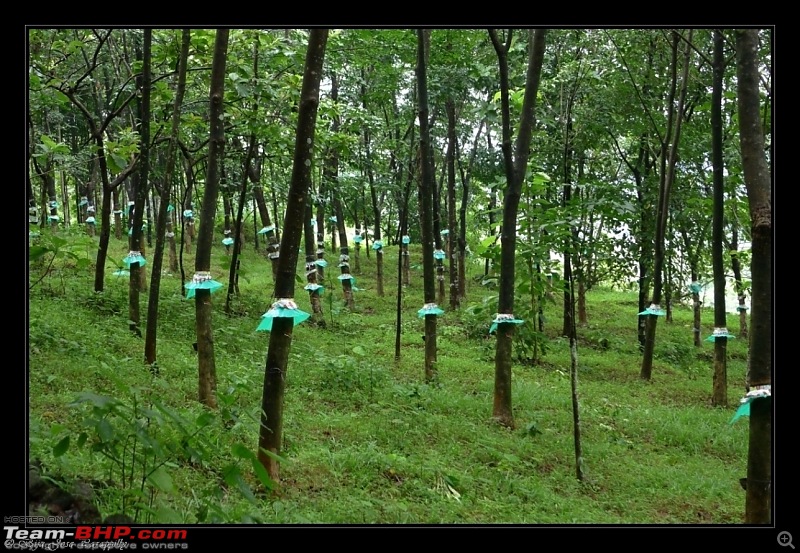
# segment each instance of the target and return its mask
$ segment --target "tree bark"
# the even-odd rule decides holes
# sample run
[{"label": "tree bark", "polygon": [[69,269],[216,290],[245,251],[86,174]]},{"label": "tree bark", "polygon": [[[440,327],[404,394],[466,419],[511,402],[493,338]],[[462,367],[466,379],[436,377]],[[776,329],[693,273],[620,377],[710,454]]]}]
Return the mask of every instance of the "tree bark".
[{"label": "tree bark", "polygon": [[[199,275],[203,278],[210,273],[214,225],[220,182],[220,172],[225,138],[223,117],[224,109],[224,86],[229,36],[229,28],[219,28],[216,32],[211,74],[210,99],[210,135],[207,173],[200,218],[201,222],[197,237],[195,267],[195,276]],[[210,408],[217,408],[216,391],[216,375],[212,321],[212,311],[211,292],[207,289],[195,289],[196,330],[197,338],[199,389],[199,401]]]},{"label": "tree bark", "polygon": [[[683,62],[683,70],[678,105],[673,105],[678,82],[678,50],[681,39],[677,31],[672,31],[671,87],[667,101],[668,121],[661,149],[661,164],[660,191],[657,206],[657,217],[653,279],[652,311],[660,310],[663,281],[664,252],[666,228],[669,212],[669,201],[671,188],[674,180],[675,168],[683,118],[685,101],[688,84],[688,75],[691,50],[686,46]],[[643,380],[650,380],[655,346],[655,338],[658,315],[651,312],[646,317],[645,339],[640,376]],[[691,40],[691,29],[688,36]]]},{"label": "tree bark", "polygon": [[[434,278],[433,217],[433,193],[434,179],[430,146],[429,115],[427,81],[427,54],[430,29],[417,29],[417,63],[416,72],[420,137],[420,155],[421,175],[418,193],[421,224],[423,266],[424,304],[423,309],[436,307],[435,302],[436,291]],[[437,314],[427,313],[424,316],[424,337],[425,343],[424,366],[425,382],[433,382],[437,377]]]},{"label": "tree bark", "polygon": [[[328,33],[328,29],[312,28],[310,33],[300,98],[291,183],[283,228],[278,276],[275,285],[275,298],[293,298],[298,253],[310,188],[316,118],[319,101],[319,87]],[[280,453],[282,436],[284,386],[293,329],[293,319],[288,317],[278,317],[274,321],[270,336],[266,362],[262,401],[262,411],[259,441],[258,459],[273,481],[279,484],[280,470],[276,455]]]},{"label": "tree bark", "polygon": [[772,332],[772,271],[773,267],[771,169],[765,156],[765,143],[760,120],[759,59],[758,55],[759,29],[735,30],[736,44],[738,95],[738,110],[740,126],[740,143],[745,184],[747,189],[751,222],[751,263],[752,297],[749,370],[748,386],[751,390],[760,387],[771,392],[768,397],[754,400],[751,405],[748,455],[745,524],[771,524],[772,475],[771,468],[772,402],[771,398],[773,337]]},{"label": "tree bark", "polygon": [[177,260],[174,255],[174,233],[172,229],[172,218],[174,211],[170,212],[171,194],[173,186],[172,176],[174,171],[176,152],[176,145],[179,135],[180,113],[186,86],[186,72],[190,40],[190,29],[183,29],[182,34],[175,99],[173,105],[170,133],[165,165],[165,175],[161,191],[161,201],[159,205],[159,214],[156,221],[156,238],[154,250],[151,261],[152,267],[151,280],[145,341],[145,361],[149,366],[157,362],[157,334],[161,277],[165,239],[170,239],[170,271],[174,273],[177,269]]},{"label": "tree bark", "polygon": [[715,406],[726,407],[728,403],[727,392],[727,339],[725,295],[726,283],[723,260],[724,186],[723,140],[722,133],[722,99],[725,64],[723,47],[724,41],[721,29],[714,29],[713,34],[713,72],[711,114],[712,145],[711,149],[713,180],[712,251],[712,263],[714,280],[714,351],[712,393],[711,403]]},{"label": "tree bark", "polygon": [[526,172],[532,134],[535,121],[535,107],[544,56],[546,29],[539,28],[529,30],[528,62],[524,98],[514,153],[512,149],[510,118],[508,64],[507,56],[511,43],[511,30],[504,45],[500,43],[496,30],[488,30],[498,58],[501,88],[503,152],[507,185],[504,197],[502,232],[500,277],[498,301],[497,330],[497,339],[495,359],[495,378],[493,408],[493,418],[502,425],[511,428],[515,426],[512,408],[511,382],[512,378],[512,346],[514,331],[513,315],[514,299],[516,231],[516,221],[521,192],[521,185]]}]

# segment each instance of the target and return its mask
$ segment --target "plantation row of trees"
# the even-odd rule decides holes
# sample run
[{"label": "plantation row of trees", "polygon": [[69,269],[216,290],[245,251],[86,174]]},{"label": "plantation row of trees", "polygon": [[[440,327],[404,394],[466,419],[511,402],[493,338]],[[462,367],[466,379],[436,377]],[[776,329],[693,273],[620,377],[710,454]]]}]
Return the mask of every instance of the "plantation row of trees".
[{"label": "plantation row of trees", "polygon": [[[699,345],[699,291],[713,285],[715,296],[714,404],[727,406],[725,284],[732,279],[739,296],[739,337],[751,339],[749,387],[771,386],[771,37],[768,29],[435,29],[311,29],[29,29],[29,34],[28,197],[29,225],[81,225],[98,238],[94,291],[104,290],[110,232],[129,232],[130,328],[140,334],[139,293],[149,288],[144,361],[157,368],[158,299],[163,254],[175,273],[183,248],[196,248],[194,275],[186,280],[195,299],[200,401],[216,407],[211,305],[211,244],[219,238],[232,253],[225,311],[238,291],[238,252],[246,239],[263,248],[275,281],[275,316],[267,355],[259,458],[272,479],[277,481],[283,384],[296,309],[294,302],[298,250],[304,240],[306,281],[316,321],[322,310],[315,284],[332,277],[324,254],[331,252],[348,306],[354,306],[351,262],[358,273],[362,246],[377,265],[377,295],[384,295],[383,247],[414,242],[423,244],[425,380],[436,379],[436,318],[448,301],[451,310],[465,306],[465,265],[470,251],[486,259],[484,283],[497,289],[494,325],[497,335],[493,415],[499,423],[513,428],[511,377],[514,347],[537,359],[537,331],[516,331],[524,319],[543,325],[542,306],[554,274],[563,294],[563,333],[574,344],[577,325],[587,321],[584,293],[600,283],[638,287],[638,317],[630,315],[642,352],[641,378],[650,379],[658,319],[678,301],[693,300],[696,312],[695,345]],[[749,480],[769,483],[769,401],[753,402]],[[768,521],[769,486],[748,485],[748,522]],[[407,254],[398,270],[399,280],[409,285]],[[245,206],[254,213],[252,231],[244,225]],[[751,329],[747,328],[747,293],[752,297]],[[579,458],[579,413],[576,399],[576,454]],[[750,265],[753,285],[742,274]],[[152,257],[144,251],[155,241]]]}]

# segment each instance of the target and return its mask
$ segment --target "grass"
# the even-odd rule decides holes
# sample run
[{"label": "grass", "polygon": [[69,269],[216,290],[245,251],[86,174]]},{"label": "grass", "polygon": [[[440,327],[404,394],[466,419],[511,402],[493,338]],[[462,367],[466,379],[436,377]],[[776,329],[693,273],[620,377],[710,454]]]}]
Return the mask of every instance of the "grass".
[{"label": "grass", "polygon": [[[280,487],[265,491],[253,467],[268,335],[254,331],[270,302],[273,280],[265,257],[245,246],[236,316],[225,316],[222,291],[213,296],[215,352],[220,408],[210,414],[198,403],[193,304],[181,297],[179,275],[162,277],[158,345],[158,376],[143,365],[143,341],[128,331],[128,282],[107,270],[105,292],[93,293],[93,268],[64,255],[29,293],[29,379],[30,457],[41,460],[50,477],[64,482],[91,481],[103,515],[124,511],[142,522],[172,523],[391,524],[742,524],[745,497],[738,480],[746,474],[747,424],[728,424],[744,388],[747,341],[734,339],[728,343],[728,409],[710,406],[713,343],[692,346],[692,310],[676,305],[673,322],[658,321],[652,380],[639,379],[641,357],[636,340],[636,297],[634,293],[597,288],[588,293],[589,326],[579,328],[579,385],[585,481],[576,480],[567,340],[558,336],[561,326],[559,307],[546,305],[548,349],[540,364],[515,364],[513,377],[514,431],[492,422],[494,338],[476,337],[475,319],[460,311],[444,313],[438,320],[438,383],[424,384],[422,322],[415,313],[423,304],[421,269],[412,270],[412,283],[404,293],[400,360],[394,360],[397,248],[385,249],[385,297],[375,294],[375,257],[362,250],[355,311],[345,310],[338,282],[329,277],[323,299],[326,328],[303,324],[295,327],[287,375]],[[221,244],[212,259],[214,279],[227,283],[227,259]],[[467,303],[479,303],[488,292],[470,277]],[[294,296],[302,310],[310,311],[309,299],[299,283]],[[111,257],[123,258],[128,246],[112,238]],[[703,336],[713,329],[713,311],[702,311]],[[38,280],[47,263],[31,262],[30,282]],[[72,236],[82,256],[92,256],[82,240]],[[187,276],[193,273],[193,256],[184,255]],[[483,269],[477,262],[468,269],[476,277]],[[412,261],[419,261],[419,249],[412,248]],[[140,299],[144,317],[148,295]]]}]

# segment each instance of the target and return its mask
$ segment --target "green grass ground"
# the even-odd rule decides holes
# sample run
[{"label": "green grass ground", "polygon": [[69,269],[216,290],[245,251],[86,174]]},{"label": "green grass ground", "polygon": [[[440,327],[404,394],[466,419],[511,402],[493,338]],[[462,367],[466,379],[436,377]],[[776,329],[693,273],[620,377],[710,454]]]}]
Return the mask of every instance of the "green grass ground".
[{"label": "green grass ground", "polygon": [[[50,477],[65,482],[91,480],[103,515],[124,511],[142,522],[172,523],[223,522],[351,524],[516,524],[625,523],[738,524],[743,521],[745,494],[738,481],[746,474],[747,422],[729,423],[744,389],[747,341],[733,339],[728,346],[728,409],[710,406],[713,343],[692,344],[692,314],[689,306],[675,306],[673,323],[659,320],[652,381],[640,380],[641,357],[636,340],[636,294],[599,288],[588,293],[589,326],[578,328],[579,388],[585,482],[576,480],[568,341],[560,337],[561,315],[557,304],[546,305],[548,351],[538,365],[515,364],[513,377],[514,431],[502,428],[491,421],[494,338],[477,336],[492,322],[467,315],[465,307],[491,293],[470,277],[464,309],[438,317],[438,384],[424,384],[422,322],[415,313],[423,305],[421,269],[412,269],[412,282],[403,295],[401,360],[394,360],[397,247],[386,248],[385,297],[375,294],[375,254],[361,249],[355,311],[345,310],[339,282],[329,277],[323,299],[327,328],[303,324],[295,327],[287,375],[280,488],[265,492],[251,461],[256,447],[268,334],[254,331],[270,303],[273,282],[267,260],[248,243],[244,252],[236,317],[223,314],[224,292],[214,294],[214,330],[219,409],[208,413],[197,401],[197,359],[194,353],[194,305],[181,294],[179,275],[164,275],[161,288],[157,376],[143,364],[143,341],[128,331],[128,281],[112,274],[116,267],[109,261],[104,293],[93,293],[94,267],[75,260],[93,255],[91,240],[73,235],[46,275],[29,293],[29,376],[30,458],[41,459]],[[227,256],[220,244],[212,260],[214,279],[227,283]],[[30,282],[36,282],[46,269],[48,257],[30,264]],[[112,238],[111,259],[123,259],[128,247]],[[301,308],[310,312],[309,298],[298,282],[295,297]],[[703,311],[703,337],[713,330],[713,311]],[[184,255],[187,278],[193,273],[193,255]],[[470,264],[472,276],[482,273],[482,263]],[[728,327],[736,334],[739,322],[729,315]],[[420,263],[420,249],[413,248],[412,263]],[[144,317],[148,294],[140,299]]]}]

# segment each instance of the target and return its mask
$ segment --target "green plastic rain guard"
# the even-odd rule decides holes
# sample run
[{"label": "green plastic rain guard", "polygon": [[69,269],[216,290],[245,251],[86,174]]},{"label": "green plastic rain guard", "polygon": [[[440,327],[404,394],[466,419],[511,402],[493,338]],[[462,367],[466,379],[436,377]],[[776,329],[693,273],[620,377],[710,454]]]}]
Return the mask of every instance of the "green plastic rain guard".
[{"label": "green plastic rain guard", "polygon": [[115,276],[123,277],[124,276],[130,276],[130,272],[128,270],[120,269],[116,271],[112,274]]},{"label": "green plastic rain guard", "polygon": [[85,196],[80,198],[79,206],[83,206],[88,205],[88,198]]},{"label": "green plastic rain guard", "polygon": [[187,291],[187,299],[191,299],[195,297],[195,290],[200,289],[209,290],[209,293],[213,293],[222,287],[223,284],[212,279],[210,272],[207,271],[195,272],[191,282],[184,284],[184,287]]},{"label": "green plastic rain guard", "polygon": [[61,218],[57,215],[49,215],[48,218],[49,220],[54,221],[59,221],[60,219]]},{"label": "green plastic rain guard", "polygon": [[423,318],[427,315],[439,315],[444,314],[444,310],[438,307],[437,303],[426,303],[418,312],[418,318]]},{"label": "green plastic rain guard", "polygon": [[446,255],[444,251],[439,249],[433,251],[434,260],[435,259],[440,260],[444,259]]},{"label": "green plastic rain guard", "polygon": [[258,231],[258,234],[262,234],[262,235],[274,230],[275,228],[274,224],[269,226],[263,227],[262,229]]},{"label": "green plastic rain guard", "polygon": [[354,243],[359,244],[363,241],[363,237],[360,235],[355,235],[353,238]]},{"label": "green plastic rain guard", "polygon": [[95,224],[96,222],[95,217],[90,217],[87,217],[85,222],[89,224]]},{"label": "green plastic rain guard", "polygon": [[312,227],[316,227],[316,225],[317,223],[315,218],[313,218],[310,220]]},{"label": "green plastic rain guard", "polygon": [[222,244],[226,246],[229,246],[234,244],[234,239],[229,237],[228,238],[224,238],[222,241]]},{"label": "green plastic rain guard", "polygon": [[410,242],[410,236],[406,235],[405,234],[402,238],[402,243],[405,244],[409,244]]},{"label": "green plastic rain guard", "polygon": [[191,210],[184,210],[183,215],[184,218],[193,218],[193,211]]},{"label": "green plastic rain guard", "polygon": [[382,241],[378,240],[376,241],[374,241],[372,247],[373,250],[378,250],[382,249],[383,246]]},{"label": "green plastic rain guard", "polygon": [[327,267],[328,264],[326,260],[322,259],[318,259],[314,261],[314,262],[316,266],[324,268]]},{"label": "green plastic rain guard", "polygon": [[450,229],[444,229],[440,231],[440,235],[445,236],[443,235],[448,235],[450,231],[448,230]]},{"label": "green plastic rain guard", "polygon": [[262,321],[255,331],[271,331],[274,318],[293,318],[293,326],[300,324],[312,315],[299,309],[293,299],[279,299],[273,303],[270,309],[262,316]]},{"label": "green plastic rain guard", "polygon": [[134,251],[129,251],[129,253],[123,260],[123,261],[128,269],[132,263],[137,262],[139,263],[139,267],[144,267],[146,264],[146,259],[142,256],[140,252]]},{"label": "green plastic rain guard", "polygon": [[350,280],[352,285],[354,285],[356,281],[355,277],[351,274],[347,273],[346,274],[342,274],[337,277],[340,281],[346,280]]},{"label": "green plastic rain guard", "polygon": [[523,323],[524,320],[517,319],[511,314],[507,314],[497,313],[490,327],[489,332],[491,334],[495,332],[498,326],[498,323],[509,323],[518,325]]},{"label": "green plastic rain guard", "polygon": [[324,292],[324,286],[316,283],[309,283],[303,288],[308,291],[311,292],[317,291],[318,295],[322,296]]},{"label": "green plastic rain guard", "polygon": [[771,385],[765,385],[761,386],[754,386],[740,401],[740,405],[729,424],[732,424],[741,417],[750,415],[750,404],[756,400],[771,397]]},{"label": "green plastic rain guard", "polygon": [[703,287],[701,283],[696,281],[695,281],[691,283],[690,283],[688,287],[692,293],[699,293],[701,292]]},{"label": "green plastic rain guard", "polygon": [[50,201],[48,205],[49,205],[50,208],[57,208],[59,207],[59,203],[56,201]]},{"label": "green plastic rain guard", "polygon": [[648,308],[637,314],[640,315],[651,315],[662,316],[666,315],[666,312],[659,308],[661,307],[655,304],[651,304]]},{"label": "green plastic rain guard", "polygon": [[332,223],[337,223],[338,221],[336,216],[332,216],[330,217],[329,217],[328,221]]},{"label": "green plastic rain guard", "polygon": [[730,334],[726,328],[714,328],[713,333],[706,338],[705,341],[710,342],[715,342],[718,337],[725,337],[728,339],[734,339],[735,337],[734,335]]},{"label": "green plastic rain guard", "polygon": [[175,208],[174,207],[172,204],[169,204],[167,208],[167,211],[168,213],[174,211]]},{"label": "green plastic rain guard", "polygon": [[[142,231],[144,231],[147,229],[147,225],[145,222],[142,226]],[[129,229],[128,235],[131,236],[133,232],[132,226],[131,229]]]},{"label": "green plastic rain guard", "polygon": [[747,311],[748,308],[745,306],[741,306],[741,305],[736,307],[736,310],[741,312],[742,311]]}]

